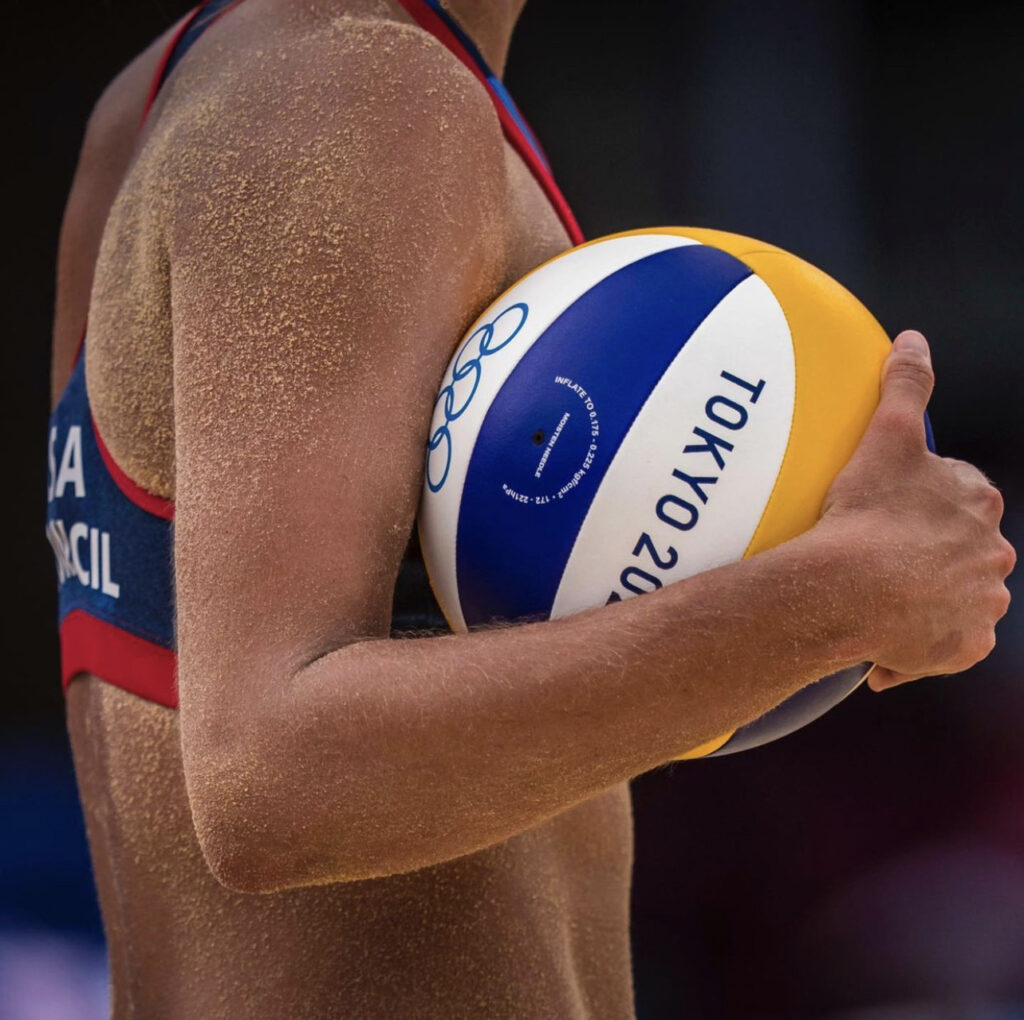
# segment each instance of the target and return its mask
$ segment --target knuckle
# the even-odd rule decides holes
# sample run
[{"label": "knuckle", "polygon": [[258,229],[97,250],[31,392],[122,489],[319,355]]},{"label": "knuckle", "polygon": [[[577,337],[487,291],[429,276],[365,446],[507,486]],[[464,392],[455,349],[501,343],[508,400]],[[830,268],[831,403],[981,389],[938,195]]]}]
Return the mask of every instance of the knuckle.
[{"label": "knuckle", "polygon": [[931,364],[927,359],[911,355],[894,357],[888,368],[888,373],[890,377],[918,387],[923,390],[930,389],[934,382],[934,374]]},{"label": "knuckle", "polygon": [[974,470],[973,465],[963,460],[952,457],[944,456],[939,459],[952,469],[959,472]]},{"label": "knuckle", "polygon": [[987,482],[980,489],[979,496],[986,510],[997,519],[1001,519],[1004,509],[1004,500],[1002,495],[996,487]]},{"label": "knuckle", "polygon": [[1016,551],[1012,544],[1000,536],[1000,540],[998,564],[1000,570],[1004,578],[1013,572],[1016,565],[1017,559]]},{"label": "knuckle", "polygon": [[988,627],[977,632],[971,636],[970,640],[965,642],[953,665],[952,672],[964,672],[985,659],[991,652],[995,646],[994,627]]},{"label": "knuckle", "polygon": [[987,516],[997,520],[1001,519],[1005,506],[1002,494],[983,472],[974,465],[954,458],[945,458],[944,461],[960,486],[965,498],[969,500]]},{"label": "knuckle", "polygon": [[955,458],[942,458],[944,462],[959,479],[967,486],[984,487],[990,487],[990,483],[984,474],[974,465],[966,461]]},{"label": "knuckle", "polygon": [[1011,601],[1011,594],[1005,585],[1001,585],[996,597],[997,613],[997,619],[1004,617],[1008,611]]}]

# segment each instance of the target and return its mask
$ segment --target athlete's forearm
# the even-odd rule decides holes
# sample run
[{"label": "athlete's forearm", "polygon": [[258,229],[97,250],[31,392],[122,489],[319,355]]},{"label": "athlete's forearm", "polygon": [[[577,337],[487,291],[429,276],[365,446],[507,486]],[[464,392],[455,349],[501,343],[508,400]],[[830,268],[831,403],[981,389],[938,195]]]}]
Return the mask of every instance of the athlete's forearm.
[{"label": "athlete's forearm", "polygon": [[257,890],[384,875],[423,867],[497,843],[611,786],[755,718],[807,683],[868,655],[854,602],[863,607],[865,594],[854,592],[853,554],[818,530],[771,552],[667,587],[650,595],[554,621],[433,638],[362,641],[339,648],[307,665],[255,706],[243,738],[192,774],[197,824],[210,864],[227,884]]}]

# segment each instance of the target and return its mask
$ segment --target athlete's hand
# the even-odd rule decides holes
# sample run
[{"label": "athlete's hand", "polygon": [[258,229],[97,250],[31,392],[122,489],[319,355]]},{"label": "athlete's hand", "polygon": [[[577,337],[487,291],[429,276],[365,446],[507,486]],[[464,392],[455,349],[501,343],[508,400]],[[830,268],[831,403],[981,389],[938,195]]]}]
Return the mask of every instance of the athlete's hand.
[{"label": "athlete's hand", "polygon": [[937,456],[927,450],[923,418],[934,380],[928,345],[922,334],[910,330],[899,335],[884,368],[880,403],[861,444],[828,493],[819,527],[832,530],[831,540],[845,542],[856,560],[855,574],[865,590],[865,611],[870,615],[874,632],[872,658],[878,664],[867,681],[875,691],[921,677],[963,671],[987,656],[995,644],[994,624],[1006,613],[1010,597],[1004,582],[1014,566],[1017,555],[998,530],[1004,504],[999,492],[978,469],[962,461]]}]

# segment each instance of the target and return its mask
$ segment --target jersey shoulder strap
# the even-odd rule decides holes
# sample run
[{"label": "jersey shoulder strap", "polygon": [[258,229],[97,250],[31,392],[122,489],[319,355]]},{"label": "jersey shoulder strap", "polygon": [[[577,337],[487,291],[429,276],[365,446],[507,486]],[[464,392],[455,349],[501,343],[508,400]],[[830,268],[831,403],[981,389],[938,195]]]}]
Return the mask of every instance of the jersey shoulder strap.
[{"label": "jersey shoulder strap", "polygon": [[[397,0],[415,22],[439,41],[474,74],[490,97],[506,138],[524,161],[550,202],[574,245],[583,243],[584,236],[569,205],[555,181],[547,158],[537,139],[498,76],[493,72],[471,38],[437,0]],[[188,51],[209,27],[244,0],[207,0],[186,17],[170,41],[152,81],[143,116],[145,121],[163,84]]]},{"label": "jersey shoulder strap", "polygon": [[192,11],[179,26],[164,52],[151,84],[143,115],[144,123],[165,81],[192,46],[212,24],[231,9],[240,4],[244,0],[207,0]]},{"label": "jersey shoulder strap", "polygon": [[419,26],[429,32],[472,72],[486,90],[494,106],[506,138],[524,161],[550,202],[574,245],[582,244],[585,238],[568,203],[562,194],[553,176],[548,160],[535,136],[499,77],[491,69],[471,38],[437,0],[397,0]]}]

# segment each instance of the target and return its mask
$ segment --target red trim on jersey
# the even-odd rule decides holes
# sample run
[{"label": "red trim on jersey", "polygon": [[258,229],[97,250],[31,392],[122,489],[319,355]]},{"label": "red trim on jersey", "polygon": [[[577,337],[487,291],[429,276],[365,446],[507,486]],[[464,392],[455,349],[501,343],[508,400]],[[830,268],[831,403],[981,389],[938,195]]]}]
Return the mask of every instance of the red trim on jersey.
[{"label": "red trim on jersey", "polygon": [[90,415],[92,427],[96,442],[105,466],[112,479],[124,495],[133,503],[153,515],[171,521],[174,517],[174,501],[150,493],[129,477],[117,464],[103,440],[96,425],[95,418]]},{"label": "red trim on jersey", "polygon": [[94,617],[82,610],[71,610],[60,625],[62,684],[65,690],[75,677],[82,674],[92,674],[131,693],[169,708],[178,707],[176,679],[176,657],[173,651],[138,637],[125,630]]},{"label": "red trim on jersey", "polygon": [[72,373],[77,365],[78,359],[81,357],[84,346],[87,330],[87,322],[86,325],[83,329],[75,350],[72,362]]},{"label": "red trim on jersey", "polygon": [[567,202],[550,172],[544,165],[499,97],[489,85],[485,76],[473,59],[439,16],[421,0],[397,0],[418,25],[434,36],[468,68],[481,83],[491,99],[506,137],[531,171],[553,206],[573,244],[582,244],[585,238]]},{"label": "red trim on jersey", "polygon": [[173,35],[162,55],[150,85],[139,128],[144,124],[155,101],[160,88],[165,71],[176,47],[205,5],[201,4],[192,10],[180,25],[178,29]]},{"label": "red trim on jersey", "polygon": [[[155,495],[134,482],[117,464],[102,438],[90,410],[91,426],[105,467],[117,486],[129,501],[152,514],[169,521],[174,519],[174,501]],[[78,359],[82,356],[87,330],[87,326],[83,331],[74,356],[72,372],[77,368]]]},{"label": "red trim on jersey", "polygon": [[[209,0],[205,0],[200,5],[192,10],[174,34],[163,54],[151,83],[140,126],[144,125],[163,83],[163,79],[168,65],[179,42],[208,4]],[[222,17],[240,4],[244,0],[235,0],[216,15],[210,22],[207,29]]]}]

